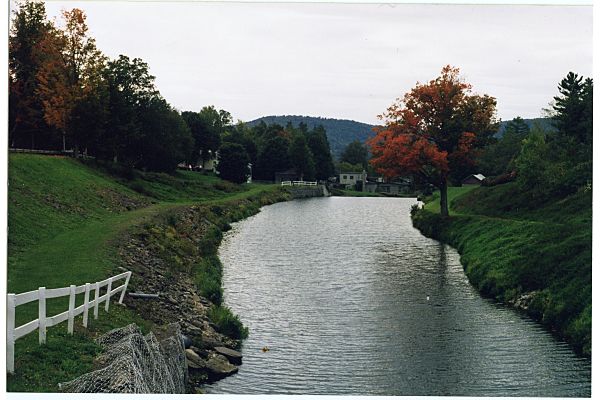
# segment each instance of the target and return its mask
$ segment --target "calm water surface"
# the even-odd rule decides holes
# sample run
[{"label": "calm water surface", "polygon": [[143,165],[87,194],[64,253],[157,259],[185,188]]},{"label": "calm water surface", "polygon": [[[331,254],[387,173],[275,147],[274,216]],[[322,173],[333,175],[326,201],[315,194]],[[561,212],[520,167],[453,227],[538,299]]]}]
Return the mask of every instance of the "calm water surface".
[{"label": "calm water surface", "polygon": [[[414,199],[332,197],[281,203],[266,207],[257,215],[239,223],[227,234],[219,252],[224,268],[225,301],[250,329],[250,336],[243,345],[244,362],[238,374],[205,388],[208,393],[289,394],[556,396],[590,397],[590,362],[575,356],[566,344],[559,342],[533,322],[513,311],[482,298],[469,284],[454,249],[423,236],[410,224],[409,211]],[[266,345],[271,351],[261,352]]]}]

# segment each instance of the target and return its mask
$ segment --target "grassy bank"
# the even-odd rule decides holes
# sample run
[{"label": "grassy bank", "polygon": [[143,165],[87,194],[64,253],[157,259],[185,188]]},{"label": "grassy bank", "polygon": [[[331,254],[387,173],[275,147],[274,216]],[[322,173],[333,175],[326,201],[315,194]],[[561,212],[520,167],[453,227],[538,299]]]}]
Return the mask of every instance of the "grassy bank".
[{"label": "grassy bank", "polygon": [[544,202],[530,202],[527,192],[520,191],[514,183],[492,187],[471,189],[452,188],[449,192],[451,215],[448,219],[439,216],[439,205],[436,200],[427,204],[425,208],[413,214],[413,223],[424,234],[448,243],[457,248],[461,255],[461,260],[470,281],[483,294],[521,309],[569,342],[581,354],[591,356],[591,191],[581,191],[564,199],[548,199]]},{"label": "grassy bank", "polygon": [[[116,250],[123,237],[139,227],[151,225],[159,218],[194,204],[216,207],[228,204],[232,214],[247,215],[243,212],[235,211],[236,205],[244,202],[257,203],[279,189],[271,185],[236,185],[193,172],[179,171],[172,175],[113,170],[105,166],[87,165],[68,158],[21,154],[10,154],[9,159],[8,222],[9,228],[8,259],[8,291],[14,293],[35,289],[40,286],[61,287],[104,279],[114,272],[118,262]],[[8,391],[56,391],[58,382],[68,380],[91,370],[93,357],[98,350],[92,340],[94,336],[113,328],[136,322],[145,330],[153,326],[147,319],[125,307],[113,306],[109,313],[92,322],[89,330],[78,329],[74,338],[66,335],[66,323],[49,329],[47,346],[38,346],[36,332],[16,341],[15,374],[8,378]],[[20,324],[37,318],[37,302],[17,307],[16,320]],[[67,309],[67,298],[48,300],[48,314],[52,315]],[[207,239],[210,256],[214,258],[220,235]],[[80,325],[80,316],[76,321],[76,327]]]}]

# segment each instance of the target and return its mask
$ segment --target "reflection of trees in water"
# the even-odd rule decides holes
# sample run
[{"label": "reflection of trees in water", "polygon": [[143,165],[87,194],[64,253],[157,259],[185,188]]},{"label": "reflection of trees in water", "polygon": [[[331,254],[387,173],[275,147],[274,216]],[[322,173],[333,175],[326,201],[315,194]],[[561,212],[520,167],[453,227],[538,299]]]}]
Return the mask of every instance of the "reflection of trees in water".
[{"label": "reflection of trees in water", "polygon": [[440,242],[439,242],[437,248],[439,256],[436,270],[438,272],[436,276],[438,285],[437,286],[440,290],[444,290],[448,282],[448,278],[447,274],[449,273],[447,252],[446,249],[446,245]]}]

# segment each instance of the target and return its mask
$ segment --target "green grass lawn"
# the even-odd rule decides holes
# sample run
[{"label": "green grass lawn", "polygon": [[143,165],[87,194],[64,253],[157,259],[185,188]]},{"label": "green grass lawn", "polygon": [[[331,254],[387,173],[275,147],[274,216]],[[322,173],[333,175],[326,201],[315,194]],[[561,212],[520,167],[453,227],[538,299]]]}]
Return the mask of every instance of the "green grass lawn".
[{"label": "green grass lawn", "polygon": [[[452,206],[453,201],[458,197],[475,189],[478,186],[472,185],[467,185],[460,187],[448,187],[448,195],[449,215],[455,215],[458,213]],[[433,213],[440,213],[440,197],[439,190],[434,192],[431,198],[425,205],[425,209]]]},{"label": "green grass lawn", "polygon": [[[115,273],[116,257],[115,250],[120,237],[132,228],[172,208],[195,204],[218,204],[242,199],[278,189],[276,185],[254,184],[237,185],[194,172],[179,171],[172,175],[136,173],[134,178],[128,180],[68,158],[21,154],[9,154],[8,224],[9,228],[8,253],[8,292],[19,293],[43,287],[52,288],[79,285],[104,279]],[[146,327],[151,325],[126,308],[114,305],[109,313],[92,322],[90,330],[81,330],[74,338],[66,334],[66,322],[50,329],[48,335],[48,344],[40,347],[37,342],[37,330],[16,341],[16,374],[8,379],[9,391],[55,391],[58,382],[73,378],[91,369],[93,356],[97,350],[90,339],[96,334],[134,322]],[[16,308],[16,326],[37,318],[37,301]],[[68,298],[60,298],[47,301],[47,315],[53,315],[67,310]],[[62,346],[66,350],[63,355],[59,350]],[[78,304],[82,303],[82,296],[78,296]]]}]

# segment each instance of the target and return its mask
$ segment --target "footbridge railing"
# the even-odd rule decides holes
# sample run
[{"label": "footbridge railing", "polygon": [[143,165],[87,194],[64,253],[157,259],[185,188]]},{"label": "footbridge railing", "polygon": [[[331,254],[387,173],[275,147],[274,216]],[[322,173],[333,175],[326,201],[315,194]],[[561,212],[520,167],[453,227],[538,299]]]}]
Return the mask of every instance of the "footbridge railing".
[{"label": "footbridge railing", "polygon": [[281,186],[316,186],[318,182],[314,181],[315,182],[308,181],[282,181],[281,184]]}]

